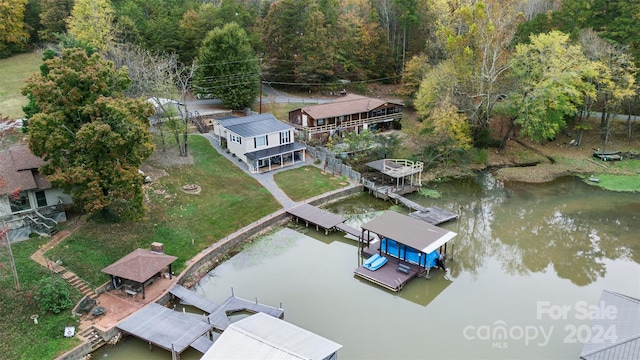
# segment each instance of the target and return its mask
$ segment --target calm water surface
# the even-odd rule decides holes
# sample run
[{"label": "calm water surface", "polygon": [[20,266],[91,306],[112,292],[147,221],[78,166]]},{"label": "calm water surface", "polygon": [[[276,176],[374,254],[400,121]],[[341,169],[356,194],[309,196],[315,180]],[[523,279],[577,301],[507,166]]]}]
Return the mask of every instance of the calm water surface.
[{"label": "calm water surface", "polygon": [[[499,183],[484,174],[473,180],[438,185],[442,199],[428,199],[415,194],[410,198],[426,206],[438,206],[461,214],[460,219],[442,226],[457,233],[452,261],[446,262],[450,272],[432,271],[432,279],[414,279],[400,293],[393,293],[352,276],[359,262],[356,243],[336,233],[326,236],[309,229],[283,229],[256,241],[244,251],[210,272],[194,289],[215,302],[222,302],[233,290],[236,296],[284,307],[286,320],[344,345],[338,354],[340,359],[577,359],[582,347],[581,341],[590,334],[590,321],[583,316],[585,306],[597,304],[601,291],[605,289],[640,298],[640,194],[620,194],[598,190],[573,179],[563,179],[544,185]],[[347,216],[349,225],[358,226],[388,209],[390,204],[364,194],[331,206],[327,210]],[[144,342],[129,338],[116,346],[96,354],[97,358],[124,359],[169,359],[171,354],[159,349],[149,352]],[[549,316],[559,305],[569,309],[561,319]],[[200,355],[196,350],[182,353],[182,359],[198,359]]]}]

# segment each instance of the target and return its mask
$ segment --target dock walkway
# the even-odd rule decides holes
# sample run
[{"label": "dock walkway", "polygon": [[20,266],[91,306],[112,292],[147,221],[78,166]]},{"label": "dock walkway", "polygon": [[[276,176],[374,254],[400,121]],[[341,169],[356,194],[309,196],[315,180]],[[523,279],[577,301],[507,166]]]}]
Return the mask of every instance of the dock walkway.
[{"label": "dock walkway", "polygon": [[208,313],[213,313],[218,307],[218,305],[214,303],[192,291],[185,288],[178,284],[176,284],[169,292],[176,297],[182,300],[184,304],[190,305]]},{"label": "dock walkway", "polygon": [[237,312],[246,311],[252,313],[256,313],[261,312],[281,319],[284,315],[284,309],[274,307],[243,299],[233,296],[231,296],[224,301],[218,308],[207,317],[210,324],[219,331],[223,331],[230,325],[228,315]]}]

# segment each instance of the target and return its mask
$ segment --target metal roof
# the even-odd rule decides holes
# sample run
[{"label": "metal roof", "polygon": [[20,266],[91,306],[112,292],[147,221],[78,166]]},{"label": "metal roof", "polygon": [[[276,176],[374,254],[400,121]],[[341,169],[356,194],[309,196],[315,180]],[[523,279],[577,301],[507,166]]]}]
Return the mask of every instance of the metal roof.
[{"label": "metal roof", "polygon": [[606,310],[601,314],[596,314],[595,318],[591,321],[590,329],[603,329],[602,336],[593,336],[583,346],[580,358],[586,360],[633,360],[640,359],[640,299],[635,298],[614,292],[604,290],[601,295],[598,305],[598,309],[606,309],[611,308],[616,310],[614,315],[608,314]]},{"label": "metal roof", "polygon": [[228,130],[244,138],[249,138],[294,129],[292,126],[278,120],[270,114],[261,114],[264,115],[270,115],[270,117],[262,118],[251,121],[247,121],[230,125],[224,122],[220,123]]},{"label": "metal roof", "polygon": [[177,257],[159,253],[152,252],[145,249],[137,249],[114,263],[103,269],[102,272],[125,279],[136,281],[142,283],[149,279],[175,261]]},{"label": "metal roof", "polygon": [[173,348],[178,354],[182,352],[204,334],[211,330],[212,326],[206,323],[201,315],[179,312],[165,307],[156,303],[151,303],[132,314],[117,325],[117,328],[132,335],[170,351]]},{"label": "metal roof", "polygon": [[389,101],[377,98],[372,98],[353,94],[349,94],[330,103],[310,106],[299,108],[305,113],[315,119],[319,119],[335,117],[360,113],[367,112],[390,103],[391,104],[395,104],[399,106],[403,106],[401,103],[393,101]]},{"label": "metal roof", "polygon": [[361,226],[363,230],[368,230],[382,237],[391,239],[425,253],[429,253],[435,250],[456,236],[457,234],[448,230],[435,226],[424,221],[415,219],[411,217],[397,213],[393,211],[388,211]]},{"label": "metal roof", "polygon": [[266,158],[295,151],[306,149],[306,145],[299,143],[296,142],[287,144],[269,148],[255,151],[244,154],[248,159],[255,160]]},{"label": "metal roof", "polygon": [[332,341],[290,323],[262,313],[258,313],[231,324],[214,343],[200,360],[226,359],[225,360],[235,359],[250,360],[248,359],[277,360],[300,359],[314,359],[323,360],[336,352],[343,346]]}]

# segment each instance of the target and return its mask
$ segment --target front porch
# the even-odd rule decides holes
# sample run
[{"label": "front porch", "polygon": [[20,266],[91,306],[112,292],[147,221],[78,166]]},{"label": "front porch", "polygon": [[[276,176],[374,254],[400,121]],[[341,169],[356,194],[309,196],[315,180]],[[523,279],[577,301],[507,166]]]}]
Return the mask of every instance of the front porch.
[{"label": "front porch", "polygon": [[8,230],[7,236],[11,242],[16,242],[29,239],[30,235],[34,233],[44,236],[50,236],[54,234],[58,231],[58,224],[67,221],[65,209],[63,204],[57,204],[28,210],[1,217],[0,221],[4,223]]},{"label": "front porch", "polygon": [[299,143],[291,143],[283,145],[256,151],[245,154],[250,172],[255,173],[263,173],[293,165],[299,162],[305,162],[306,145]]}]

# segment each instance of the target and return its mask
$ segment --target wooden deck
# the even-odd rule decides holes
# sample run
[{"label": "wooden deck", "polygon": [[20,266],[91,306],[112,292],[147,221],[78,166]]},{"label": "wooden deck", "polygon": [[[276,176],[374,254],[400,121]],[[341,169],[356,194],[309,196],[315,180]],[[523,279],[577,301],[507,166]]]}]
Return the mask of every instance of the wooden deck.
[{"label": "wooden deck", "polygon": [[[354,270],[354,274],[366,280],[374,283],[385,288],[395,292],[400,291],[406,283],[419,274],[419,267],[416,265],[408,263],[393,257],[387,256],[388,262],[376,271],[372,271],[361,266]],[[406,273],[402,272],[397,269],[400,262],[411,269]]]},{"label": "wooden deck", "polygon": [[321,227],[325,232],[325,234],[334,229],[338,224],[344,223],[346,219],[341,216],[333,214],[329,212],[308,204],[302,204],[287,210],[287,212],[295,218],[297,223],[300,220],[305,221],[307,228],[310,223],[315,225],[317,231]]},{"label": "wooden deck", "polygon": [[214,312],[218,305],[214,303],[192,291],[185,288],[178,284],[176,284],[169,292],[177,298],[181,299],[182,303],[193,306],[207,313],[211,313]]},{"label": "wooden deck", "polygon": [[214,312],[207,316],[209,322],[217,331],[224,331],[229,325],[229,320],[228,315],[234,313],[244,311],[255,313],[261,312],[281,319],[284,315],[284,311],[283,309],[261,304],[256,301],[251,301],[232,296],[225,300]]},{"label": "wooden deck", "polygon": [[434,225],[438,225],[458,218],[458,215],[445,210],[438,207],[433,206],[422,210],[418,210],[407,215],[416,219],[425,221]]}]

